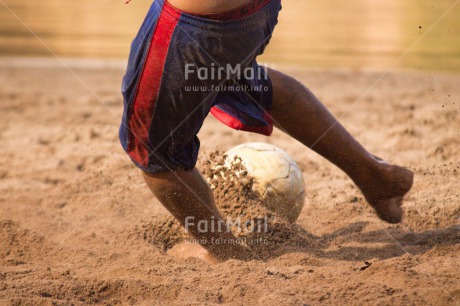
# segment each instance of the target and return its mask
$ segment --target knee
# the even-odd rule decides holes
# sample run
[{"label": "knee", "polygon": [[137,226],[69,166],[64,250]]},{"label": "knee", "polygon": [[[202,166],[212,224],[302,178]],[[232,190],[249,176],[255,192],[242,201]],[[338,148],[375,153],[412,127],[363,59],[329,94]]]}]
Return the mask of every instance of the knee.
[{"label": "knee", "polygon": [[306,88],[304,85],[295,79],[283,73],[269,68],[268,71],[270,79],[272,83],[273,89],[273,97],[277,104],[285,104],[282,106],[287,106],[288,103],[294,99],[295,99],[304,92],[305,92]]},{"label": "knee", "polygon": [[172,179],[171,181],[172,172],[157,172],[153,173],[151,172],[141,171],[143,177],[145,181],[149,187],[152,191],[156,191],[167,187],[172,185]]},{"label": "knee", "polygon": [[193,180],[195,172],[194,170],[190,171],[180,169],[169,171],[153,172],[148,172],[142,171],[143,178],[152,190],[171,189],[177,190],[179,189],[183,189],[185,185],[190,184],[195,180]]}]

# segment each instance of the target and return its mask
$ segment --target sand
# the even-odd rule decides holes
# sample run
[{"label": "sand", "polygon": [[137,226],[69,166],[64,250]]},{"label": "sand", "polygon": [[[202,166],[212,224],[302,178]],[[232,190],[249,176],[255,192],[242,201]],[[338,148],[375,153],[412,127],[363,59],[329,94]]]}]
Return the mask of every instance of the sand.
[{"label": "sand", "polygon": [[[460,197],[459,179],[460,165],[460,75],[425,72],[394,71],[382,78],[383,72],[354,70],[303,70],[286,67],[282,69],[298,78],[314,91],[343,123],[371,152],[388,160],[411,168],[416,174],[415,184],[404,205],[406,215],[402,224],[390,225],[378,220],[351,182],[341,171],[295,141],[277,131],[270,138],[232,130],[210,117],[200,133],[203,158],[217,149],[222,151],[244,142],[259,141],[275,144],[285,150],[297,161],[303,172],[307,187],[305,207],[296,225],[287,228],[282,225],[273,229],[279,234],[267,245],[258,247],[260,259],[247,262],[232,260],[211,266],[198,259],[177,259],[165,254],[167,250],[184,239],[183,233],[145,186],[139,173],[122,151],[117,138],[121,109],[120,85],[123,72],[119,64],[89,65],[71,64],[72,73],[51,60],[37,60],[32,69],[18,61],[1,60],[0,65],[0,249],[0,304],[11,305],[155,304],[182,305],[222,304],[313,305],[361,304],[384,305],[458,305],[460,301],[460,240],[459,233]],[[216,191],[218,202],[225,197]]]}]

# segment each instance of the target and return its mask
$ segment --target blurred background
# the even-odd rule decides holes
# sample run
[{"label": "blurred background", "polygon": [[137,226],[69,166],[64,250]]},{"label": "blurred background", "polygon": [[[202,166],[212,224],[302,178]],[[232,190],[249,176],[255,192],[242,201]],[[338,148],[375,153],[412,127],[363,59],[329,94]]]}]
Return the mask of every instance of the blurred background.
[{"label": "blurred background", "polygon": [[[459,0],[352,0],[283,0],[283,10],[272,42],[260,61],[300,67],[334,67],[381,69],[389,68],[397,62],[396,69],[460,71],[460,7]],[[137,31],[150,5],[151,0],[135,0],[127,6],[121,0],[73,1],[65,0],[0,0],[0,56],[43,57],[53,56],[29,30],[30,29],[54,52],[61,57],[82,58],[127,58],[130,43]],[[397,60],[409,50],[402,60]]]}]

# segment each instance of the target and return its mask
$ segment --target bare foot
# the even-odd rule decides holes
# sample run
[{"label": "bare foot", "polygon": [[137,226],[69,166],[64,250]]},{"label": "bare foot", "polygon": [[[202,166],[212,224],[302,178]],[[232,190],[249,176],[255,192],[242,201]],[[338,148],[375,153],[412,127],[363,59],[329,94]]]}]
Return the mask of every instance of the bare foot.
[{"label": "bare foot", "polygon": [[372,176],[374,178],[358,185],[360,188],[369,204],[374,208],[379,218],[389,223],[395,224],[401,222],[403,217],[403,211],[401,207],[405,194],[410,190],[413,184],[413,172],[405,168],[389,164],[378,158],[381,167],[378,173]]},{"label": "bare foot", "polygon": [[167,251],[167,254],[176,258],[180,259],[184,259],[194,257],[192,258],[197,258],[204,261],[209,264],[214,264],[219,263],[219,260],[211,255],[208,251],[199,244],[191,243],[182,243],[174,246],[174,247]]}]

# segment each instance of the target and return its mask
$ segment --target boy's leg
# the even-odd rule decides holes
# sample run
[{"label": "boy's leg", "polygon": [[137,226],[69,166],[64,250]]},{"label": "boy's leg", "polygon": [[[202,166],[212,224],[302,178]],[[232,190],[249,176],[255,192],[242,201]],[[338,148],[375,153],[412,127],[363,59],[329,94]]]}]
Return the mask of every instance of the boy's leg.
[{"label": "boy's leg", "polygon": [[[241,245],[235,244],[236,239],[233,234],[226,231],[226,224],[216,207],[211,189],[198,171],[194,169],[191,171],[180,170],[173,172],[164,172],[153,174],[143,172],[144,178],[147,184],[154,194],[170,213],[180,222],[183,227],[188,224],[189,233],[200,242],[207,241],[207,243],[199,243],[204,247],[214,256],[220,259],[225,259],[234,258],[245,259],[249,258],[249,251]],[[197,225],[199,221],[205,221],[209,228],[201,233]],[[217,223],[222,221],[222,230],[218,231]],[[215,230],[212,230],[211,224],[215,224]],[[220,243],[215,243],[217,239]],[[223,241],[227,241],[227,243],[222,243]]]},{"label": "boy's leg", "polygon": [[413,173],[408,169],[389,164],[374,156],[365,150],[345,129],[313,94],[310,90],[294,79],[280,72],[270,69],[269,75],[273,85],[273,106],[272,115],[277,127],[327,159],[339,167],[353,180],[363,193],[368,202],[373,206],[380,218],[390,223],[400,223],[403,214],[401,207],[403,196],[410,190],[413,180]]}]

